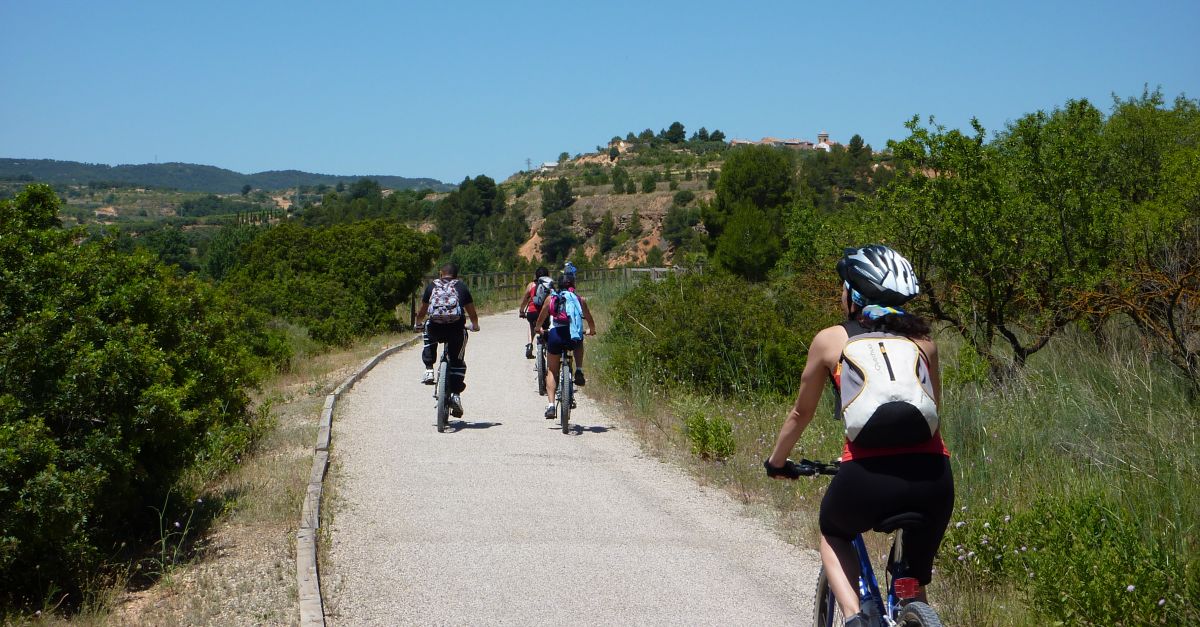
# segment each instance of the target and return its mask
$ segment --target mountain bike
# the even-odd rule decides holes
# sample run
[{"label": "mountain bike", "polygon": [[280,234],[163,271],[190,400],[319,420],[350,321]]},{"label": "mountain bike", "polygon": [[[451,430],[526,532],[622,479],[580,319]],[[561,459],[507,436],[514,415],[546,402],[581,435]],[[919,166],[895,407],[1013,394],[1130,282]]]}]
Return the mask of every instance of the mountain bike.
[{"label": "mountain bike", "polygon": [[538,335],[536,340],[537,344],[537,349],[535,366],[538,389],[539,396],[546,396],[547,392],[546,387],[546,380],[547,368],[545,339],[542,335]]},{"label": "mountain bike", "polygon": [[570,412],[575,404],[574,395],[574,369],[573,350],[564,350],[560,362],[556,399],[558,407],[558,412],[562,433],[566,435],[569,431]]},{"label": "mountain bike", "polygon": [[444,432],[447,427],[449,410],[448,401],[448,379],[449,361],[444,344],[442,348],[442,353],[436,373],[436,384],[434,396],[436,400],[436,425],[439,433]]},{"label": "mountain bike", "polygon": [[[873,531],[881,533],[894,533],[893,543],[889,554],[885,573],[886,595],[881,593],[864,540],[861,534],[852,541],[860,562],[860,575],[857,585],[861,608],[870,618],[872,627],[941,627],[942,623],[933,609],[926,603],[914,600],[919,593],[919,581],[909,575],[903,552],[903,533],[905,529],[920,527],[927,523],[920,513],[906,512],[885,519],[874,527]],[[820,627],[841,627],[845,621],[823,568],[819,572],[814,601],[814,624]],[[804,459],[794,463],[796,476],[837,475],[840,462],[824,463]]]},{"label": "mountain bike", "polygon": [[[444,342],[436,342],[440,347],[441,356],[436,370],[435,389],[433,396],[436,401],[436,427],[439,433],[445,432],[448,425],[448,419],[450,410],[449,403],[448,380],[449,362],[448,351]],[[413,329],[423,331],[423,326],[417,325]]]}]

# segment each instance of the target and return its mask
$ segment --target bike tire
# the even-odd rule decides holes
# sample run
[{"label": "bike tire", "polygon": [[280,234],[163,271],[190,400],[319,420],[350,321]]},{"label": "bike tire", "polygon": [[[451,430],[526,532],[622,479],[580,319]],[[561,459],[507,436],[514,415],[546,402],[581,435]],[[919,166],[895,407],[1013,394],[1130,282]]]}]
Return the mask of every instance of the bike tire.
[{"label": "bike tire", "polygon": [[444,432],[448,423],[448,415],[449,411],[448,404],[447,382],[448,374],[448,362],[444,360],[439,364],[438,375],[435,396],[437,400],[437,420],[436,425],[439,433]]},{"label": "bike tire", "polygon": [[559,414],[562,433],[565,434],[569,433],[569,424],[571,408],[571,400],[573,396],[573,375],[569,368],[565,367],[561,370],[559,385]]},{"label": "bike tire", "polygon": [[546,355],[546,351],[544,343],[539,343],[536,361],[537,383],[539,396],[547,396],[546,379],[547,370]]},{"label": "bike tire", "polygon": [[843,627],[845,619],[829,584],[824,568],[822,567],[819,572],[814,598],[814,617],[813,624],[817,627]]},{"label": "bike tire", "polygon": [[918,601],[914,601],[905,605],[901,610],[898,625],[905,627],[942,627],[942,623],[934,610],[928,604]]}]

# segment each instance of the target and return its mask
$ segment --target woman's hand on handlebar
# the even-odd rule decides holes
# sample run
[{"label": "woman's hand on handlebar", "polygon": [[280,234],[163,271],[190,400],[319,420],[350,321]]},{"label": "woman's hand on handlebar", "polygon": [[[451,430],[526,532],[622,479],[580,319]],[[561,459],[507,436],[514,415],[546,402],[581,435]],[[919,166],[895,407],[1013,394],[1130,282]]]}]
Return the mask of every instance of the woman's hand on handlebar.
[{"label": "woman's hand on handlebar", "polygon": [[787,459],[781,467],[772,466],[769,459],[762,462],[768,476],[775,479],[797,479],[805,474],[800,467],[792,459]]}]

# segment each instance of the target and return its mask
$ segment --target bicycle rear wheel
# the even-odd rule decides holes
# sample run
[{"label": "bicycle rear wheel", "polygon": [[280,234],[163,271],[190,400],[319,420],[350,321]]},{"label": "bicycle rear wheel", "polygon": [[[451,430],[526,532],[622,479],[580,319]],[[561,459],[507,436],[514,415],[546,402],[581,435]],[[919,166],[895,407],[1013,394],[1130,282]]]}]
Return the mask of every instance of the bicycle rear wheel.
[{"label": "bicycle rear wheel", "polygon": [[830,586],[823,566],[819,572],[816,589],[814,596],[814,626],[819,627],[843,627],[845,619]]},{"label": "bicycle rear wheel", "polygon": [[437,375],[436,395],[437,403],[437,421],[436,423],[438,432],[444,432],[447,426],[449,409],[447,404],[448,402],[447,383],[448,373],[448,362],[444,358],[440,363]]},{"label": "bicycle rear wheel", "polygon": [[563,357],[560,373],[560,379],[558,388],[559,414],[562,433],[566,435],[569,431],[569,424],[571,408],[571,401],[573,397],[573,376],[568,361]]},{"label": "bicycle rear wheel", "polygon": [[540,396],[547,396],[546,381],[547,368],[546,357],[546,348],[543,340],[539,340],[536,361],[537,390]]},{"label": "bicycle rear wheel", "polygon": [[942,627],[942,623],[936,613],[930,606],[923,602],[914,601],[905,605],[901,610],[898,625],[905,627]]}]

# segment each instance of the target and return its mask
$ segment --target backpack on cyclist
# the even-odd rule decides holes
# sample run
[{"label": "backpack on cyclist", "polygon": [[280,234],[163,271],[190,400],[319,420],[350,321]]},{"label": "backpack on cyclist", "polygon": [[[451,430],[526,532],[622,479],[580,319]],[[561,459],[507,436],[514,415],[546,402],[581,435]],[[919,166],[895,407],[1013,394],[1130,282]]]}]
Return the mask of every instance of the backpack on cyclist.
[{"label": "backpack on cyclist", "polygon": [[429,320],[435,323],[443,324],[457,322],[463,319],[463,309],[459,301],[459,295],[456,287],[457,279],[451,278],[438,278],[433,281],[429,302]]},{"label": "backpack on cyclist", "polygon": [[554,283],[552,278],[548,276],[537,278],[531,301],[536,308],[540,308],[544,303],[547,297],[554,292]]},{"label": "backpack on cyclist", "polygon": [[555,294],[551,316],[555,327],[569,327],[571,340],[583,340],[583,321],[582,306],[577,295],[568,290],[561,290]]},{"label": "backpack on cyclist", "polygon": [[938,429],[938,418],[927,360],[918,345],[907,337],[881,332],[869,332],[850,337],[843,349],[838,368],[839,394],[838,417],[843,420],[847,439],[862,447],[872,448],[916,445],[929,440]]}]

